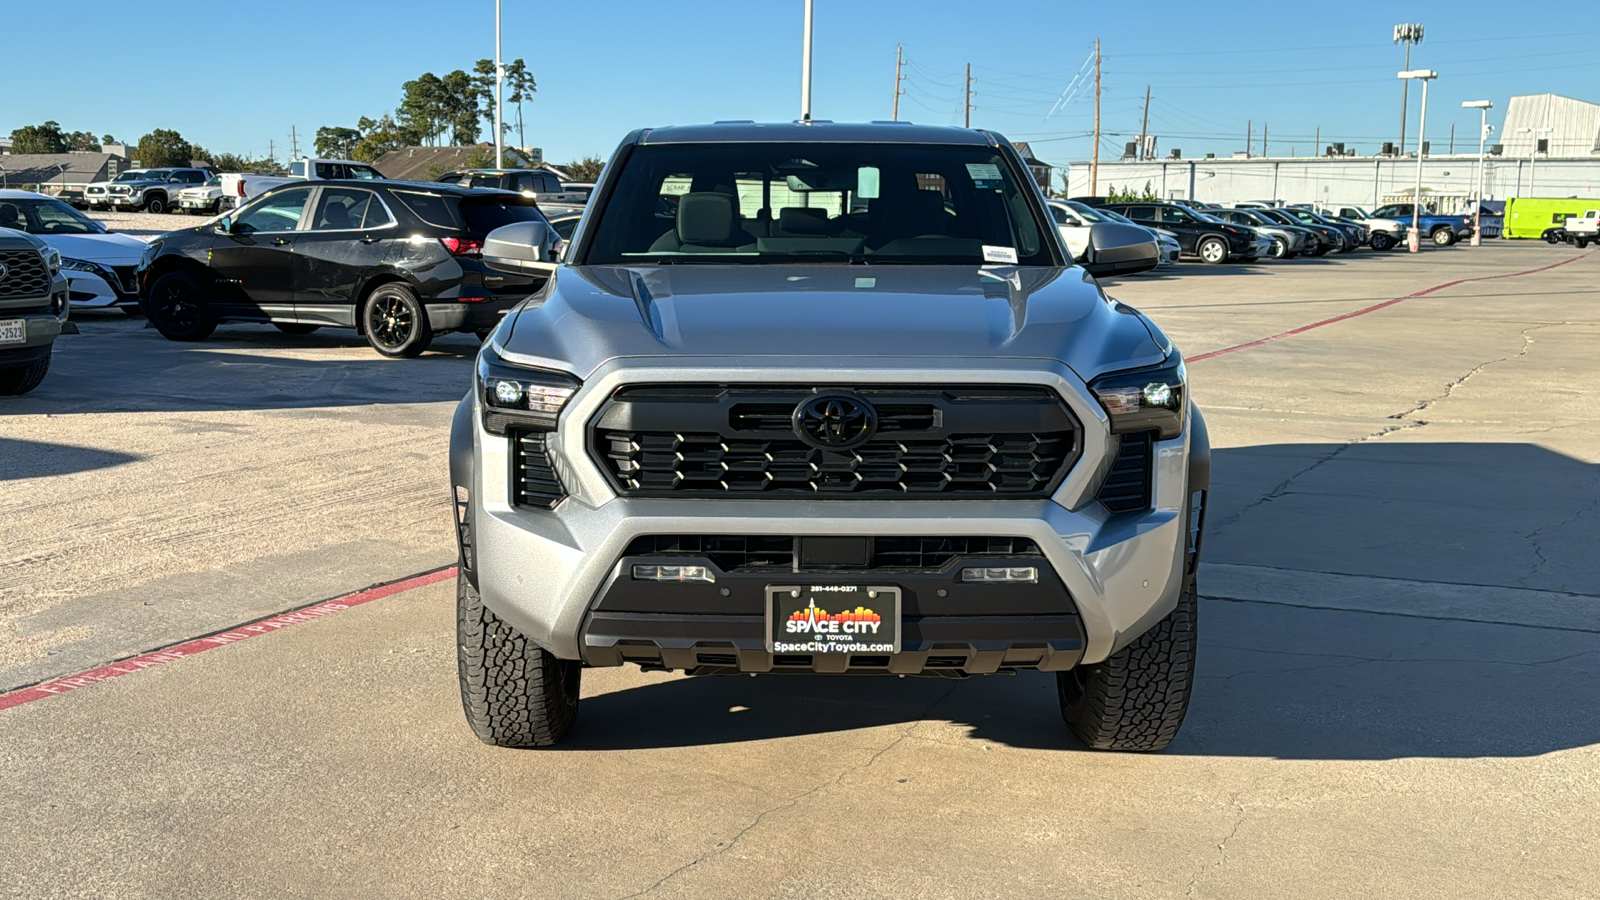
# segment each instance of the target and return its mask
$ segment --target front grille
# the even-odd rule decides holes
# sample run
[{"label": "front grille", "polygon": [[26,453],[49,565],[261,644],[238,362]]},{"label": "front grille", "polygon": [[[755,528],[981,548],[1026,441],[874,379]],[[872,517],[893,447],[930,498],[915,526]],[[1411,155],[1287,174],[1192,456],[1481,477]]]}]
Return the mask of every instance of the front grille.
[{"label": "front grille", "polygon": [[1097,496],[1100,502],[1111,512],[1126,512],[1146,509],[1150,506],[1153,456],[1153,436],[1151,432],[1121,435],[1119,451]]},{"label": "front grille", "polygon": [[[984,536],[876,536],[867,538],[868,552],[865,566],[809,567],[804,571],[816,571],[828,568],[906,572],[940,572],[956,559],[989,557],[997,559],[1042,558],[1043,554],[1035,542],[1027,538]],[[761,571],[797,572],[796,561],[800,558],[799,543],[803,538],[795,536],[683,535],[651,535],[635,538],[626,549],[625,556],[661,556],[706,558],[725,573]]]},{"label": "front grille", "polygon": [[[590,436],[594,457],[621,493],[636,496],[822,496],[849,497],[1048,496],[1078,454],[1079,432],[1074,416],[1051,390],[1032,387],[950,387],[636,386],[619,389],[602,412]],[[875,436],[860,446],[845,450],[817,449],[795,435],[792,418],[798,405],[811,397],[845,392],[868,400],[879,414]]]},{"label": "front grille", "polygon": [[132,264],[127,266],[114,266],[110,267],[115,274],[117,280],[111,286],[123,293],[132,294],[138,294],[137,266]]},{"label": "front grille", "polygon": [[92,186],[86,188],[86,194],[93,195],[103,194],[107,192],[104,187],[96,187]]},{"label": "front grille", "polygon": [[511,435],[513,450],[513,496],[516,505],[549,509],[554,507],[565,495],[559,480],[556,476],[546,446],[547,432],[513,431]]},{"label": "front grille", "polygon": [[51,276],[40,253],[32,249],[0,251],[0,262],[5,268],[5,274],[0,277],[0,297],[30,297],[47,295],[52,281]]}]

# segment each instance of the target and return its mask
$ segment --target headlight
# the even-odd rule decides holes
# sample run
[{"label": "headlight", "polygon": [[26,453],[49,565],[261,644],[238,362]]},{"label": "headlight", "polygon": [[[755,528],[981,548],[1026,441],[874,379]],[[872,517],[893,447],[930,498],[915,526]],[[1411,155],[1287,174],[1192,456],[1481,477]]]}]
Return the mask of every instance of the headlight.
[{"label": "headlight", "polygon": [[150,242],[142,251],[139,266],[140,269],[145,269],[149,267],[159,252],[162,245],[160,240],[158,239]]},{"label": "headlight", "polygon": [[554,432],[561,411],[582,384],[573,376],[557,371],[511,365],[501,360],[487,344],[479,354],[476,377],[476,386],[483,409],[484,428],[492,434],[503,435],[511,428]]},{"label": "headlight", "polygon": [[1112,433],[1119,434],[1153,430],[1158,432],[1159,439],[1171,439],[1182,433],[1186,399],[1186,372],[1181,356],[1175,351],[1167,361],[1156,367],[1111,373],[1093,381],[1089,386],[1110,417]]},{"label": "headlight", "polygon": [[59,258],[59,266],[71,270],[100,274],[102,268],[97,264],[92,262],[70,258]]},{"label": "headlight", "polygon": [[57,249],[50,248],[46,248],[43,253],[46,264],[52,276],[59,273],[63,265],[63,258]]}]

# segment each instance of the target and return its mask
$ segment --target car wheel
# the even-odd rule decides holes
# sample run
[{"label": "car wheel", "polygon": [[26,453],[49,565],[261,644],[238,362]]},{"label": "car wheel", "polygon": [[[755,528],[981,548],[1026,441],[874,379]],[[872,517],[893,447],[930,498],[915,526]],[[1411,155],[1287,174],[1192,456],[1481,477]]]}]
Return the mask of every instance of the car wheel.
[{"label": "car wheel", "polygon": [[310,334],[318,330],[322,326],[311,324],[279,322],[274,322],[273,325],[281,332],[291,335],[305,335]]},{"label": "car wheel", "polygon": [[159,196],[153,196],[146,199],[144,206],[145,213],[159,214],[165,212],[167,208],[166,198]]},{"label": "car wheel", "polygon": [[1575,239],[1574,243],[1578,249],[1586,249],[1589,242],[1587,238],[1580,237]]},{"label": "car wheel", "polygon": [[393,358],[414,358],[426,351],[432,340],[432,332],[424,309],[411,289],[404,284],[393,283],[383,285],[373,292],[366,303],[364,325],[368,341],[379,354]]},{"label": "car wheel", "polygon": [[1288,259],[1290,255],[1286,241],[1281,238],[1274,237],[1269,255],[1274,259]]},{"label": "car wheel", "polygon": [[1326,245],[1322,243],[1320,239],[1315,239],[1310,242],[1302,252],[1302,254],[1309,257],[1318,258],[1323,256],[1327,253],[1328,249]]},{"label": "car wheel", "polygon": [[1206,264],[1219,264],[1225,262],[1228,256],[1228,250],[1226,242],[1222,238],[1214,237],[1208,237],[1201,240],[1197,248],[1197,253]]},{"label": "car wheel", "polygon": [[1081,741],[1094,750],[1156,751],[1167,747],[1180,729],[1190,700],[1195,666],[1197,599],[1195,587],[1191,584],[1180,596],[1175,610],[1127,647],[1100,663],[1080,666],[1056,675],[1062,716]]},{"label": "car wheel", "polygon": [[1450,246],[1456,242],[1454,232],[1448,227],[1441,227],[1435,229],[1430,236],[1434,243],[1438,246],[1445,247]]},{"label": "car wheel", "polygon": [[558,743],[576,719],[580,699],[581,665],[577,660],[562,660],[531,642],[483,605],[480,594],[465,577],[458,574],[457,631],[459,683],[464,713],[476,737],[493,746],[520,748],[545,747]]},{"label": "car wheel", "polygon": [[162,335],[170,340],[187,342],[201,340],[211,335],[217,324],[214,314],[196,279],[184,272],[170,272],[156,280],[151,288],[146,309],[152,323]]},{"label": "car wheel", "polygon": [[48,372],[51,356],[52,348],[47,347],[43,357],[23,365],[0,370],[0,395],[11,396],[26,394],[40,385]]},{"label": "car wheel", "polygon": [[1371,237],[1370,244],[1373,249],[1381,252],[1387,250],[1394,245],[1395,239],[1385,232],[1374,232]]}]

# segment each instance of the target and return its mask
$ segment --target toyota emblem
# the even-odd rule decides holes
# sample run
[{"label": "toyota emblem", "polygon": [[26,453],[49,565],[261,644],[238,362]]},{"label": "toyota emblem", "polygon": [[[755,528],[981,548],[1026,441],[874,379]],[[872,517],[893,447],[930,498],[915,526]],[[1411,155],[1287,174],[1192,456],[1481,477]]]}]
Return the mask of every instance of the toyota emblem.
[{"label": "toyota emblem", "polygon": [[847,395],[825,395],[807,399],[798,405],[793,414],[793,430],[801,440],[813,447],[826,450],[845,450],[862,444],[873,436],[878,425],[877,413],[870,403],[863,398]]}]

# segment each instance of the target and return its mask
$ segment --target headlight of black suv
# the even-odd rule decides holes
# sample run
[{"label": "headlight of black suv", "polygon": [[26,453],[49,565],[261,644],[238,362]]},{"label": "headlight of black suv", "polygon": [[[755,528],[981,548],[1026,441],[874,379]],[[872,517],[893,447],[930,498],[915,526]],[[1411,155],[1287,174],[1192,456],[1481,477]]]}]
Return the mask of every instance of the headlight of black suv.
[{"label": "headlight of black suv", "polygon": [[1100,377],[1090,384],[1090,389],[1108,413],[1112,433],[1119,434],[1154,430],[1162,440],[1178,437],[1182,432],[1187,397],[1186,372],[1181,355],[1174,351],[1167,361],[1155,367],[1111,373]]},{"label": "headlight of black suv", "polygon": [[575,377],[559,371],[512,365],[502,359],[486,344],[477,358],[476,387],[483,406],[484,429],[495,435],[503,435],[511,428],[542,431],[555,431],[561,411],[582,384]]}]

